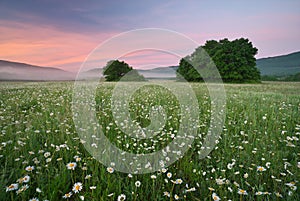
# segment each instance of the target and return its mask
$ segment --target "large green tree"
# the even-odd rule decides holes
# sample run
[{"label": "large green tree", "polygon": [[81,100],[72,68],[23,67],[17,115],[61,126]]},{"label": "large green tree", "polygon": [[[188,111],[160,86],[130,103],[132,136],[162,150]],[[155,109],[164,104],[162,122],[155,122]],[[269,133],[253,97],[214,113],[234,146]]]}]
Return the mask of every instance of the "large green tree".
[{"label": "large green tree", "polygon": [[128,64],[123,61],[116,60],[112,60],[108,62],[104,68],[103,73],[104,76],[106,81],[119,81],[124,75],[125,77],[121,80],[126,81],[144,81],[145,79],[143,76],[138,73],[139,72],[128,65]]},{"label": "large green tree", "polygon": [[[201,46],[194,51],[191,55],[186,57],[181,60],[177,72],[188,81],[202,81],[203,77],[207,79],[213,79],[214,75],[210,73],[212,63],[208,56],[209,55],[212,60],[217,68],[224,82],[236,82],[240,83],[247,82],[258,82],[260,79],[260,73],[256,66],[256,60],[254,56],[256,55],[258,50],[252,44],[249,40],[244,38],[242,38],[231,41],[227,39],[223,39],[219,41],[211,40],[207,41],[205,45]],[[192,67],[194,66],[200,67],[200,69],[204,69],[201,75]],[[207,53],[206,55],[205,50]]]}]

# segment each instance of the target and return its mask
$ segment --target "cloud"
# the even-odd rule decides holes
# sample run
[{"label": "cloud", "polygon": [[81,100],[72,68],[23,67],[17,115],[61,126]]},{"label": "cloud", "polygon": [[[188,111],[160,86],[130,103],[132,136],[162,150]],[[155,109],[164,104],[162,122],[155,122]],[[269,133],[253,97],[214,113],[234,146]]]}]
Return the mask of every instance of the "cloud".
[{"label": "cloud", "polygon": [[2,59],[32,63],[33,64],[45,66],[53,66],[64,67],[71,63],[78,65],[68,70],[77,70],[81,62],[83,62],[86,56],[101,42],[110,36],[114,35],[114,33],[104,32],[85,34],[70,32],[64,32],[53,27],[45,25],[26,24],[10,21],[0,20],[0,32],[2,33],[0,36],[0,54]]},{"label": "cloud", "polygon": [[[163,28],[181,32],[196,41],[201,45],[207,40],[227,38],[232,39],[243,37],[248,37],[259,50],[258,57],[262,57],[287,53],[293,51],[299,50],[300,18],[299,9],[300,3],[296,1],[239,2],[231,0],[225,2],[215,1],[191,1],[187,2],[177,1],[168,2],[156,1],[134,1],[129,3],[121,0],[113,1],[82,1],[78,0],[70,1],[45,1],[30,0],[26,1],[0,1],[0,55],[1,59],[31,63],[46,66],[57,66],[69,70],[76,71],[89,53],[102,42],[116,34],[138,28],[151,27]],[[129,59],[131,64],[142,65],[143,57],[145,62],[151,62],[150,60],[157,62],[161,59],[165,64],[172,63],[171,58],[159,56],[153,53]],[[103,53],[102,58],[94,58],[93,65],[97,64],[97,59],[104,61],[111,58],[109,53]]]}]

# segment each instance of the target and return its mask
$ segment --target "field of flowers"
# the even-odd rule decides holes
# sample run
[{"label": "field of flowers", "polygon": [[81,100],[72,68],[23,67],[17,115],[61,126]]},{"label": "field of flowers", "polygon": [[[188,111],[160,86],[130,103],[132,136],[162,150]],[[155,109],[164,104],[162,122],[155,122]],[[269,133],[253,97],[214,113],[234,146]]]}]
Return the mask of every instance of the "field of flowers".
[{"label": "field of flowers", "polygon": [[[77,133],[73,122],[72,103],[73,82],[16,83],[3,81],[0,85],[0,186],[0,200],[104,200],[221,200],[300,200],[299,184],[300,174],[300,151],[299,147],[300,129],[300,83],[280,83],[246,84],[225,84],[227,97],[226,118],[222,133],[214,150],[204,159],[199,160],[200,142],[207,131],[210,119],[210,99],[205,85],[193,83],[192,86],[198,99],[200,115],[198,130],[199,135],[184,156],[170,166],[150,174],[127,174],[116,171],[113,164],[107,167],[98,162],[84,147]],[[135,153],[149,153],[160,149],[175,139],[180,120],[178,102],[174,95],[160,87],[145,87],[137,92],[130,102],[131,117],[142,126],[149,125],[149,110],[155,105],[163,105],[168,116],[166,124],[154,138],[138,140],[125,134],[115,124],[110,105],[111,95],[114,88],[114,83],[102,83],[97,90],[95,111],[106,136],[114,145],[125,151]]]}]

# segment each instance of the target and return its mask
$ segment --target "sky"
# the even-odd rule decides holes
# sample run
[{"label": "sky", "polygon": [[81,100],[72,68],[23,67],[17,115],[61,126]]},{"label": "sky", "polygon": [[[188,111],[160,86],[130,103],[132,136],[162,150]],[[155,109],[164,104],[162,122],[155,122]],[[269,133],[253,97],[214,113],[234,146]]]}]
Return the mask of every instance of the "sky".
[{"label": "sky", "polygon": [[[21,1],[13,0],[0,0],[0,60],[6,60],[26,63],[43,66],[57,67],[69,71],[76,72],[91,52],[103,42],[121,33],[136,29],[151,28],[161,28],[178,32],[188,37],[202,45],[208,40],[219,40],[225,38],[232,40],[241,37],[248,38],[259,51],[255,58],[260,58],[286,54],[300,50],[300,0],[267,0],[263,1],[229,0],[224,1],[208,0],[169,1],[155,0],[150,1],[130,0],[126,1],[116,0],[112,1],[92,0],[25,0]],[[136,68],[146,68],[152,64],[164,66],[173,65],[178,65],[179,59],[173,55],[165,53],[146,50],[129,54],[121,58]]]}]

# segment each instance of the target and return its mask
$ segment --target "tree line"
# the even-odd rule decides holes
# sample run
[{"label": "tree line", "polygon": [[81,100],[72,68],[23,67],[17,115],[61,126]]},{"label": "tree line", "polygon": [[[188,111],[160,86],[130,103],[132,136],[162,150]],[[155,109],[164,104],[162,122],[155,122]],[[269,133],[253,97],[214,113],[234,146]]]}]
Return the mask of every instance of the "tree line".
[{"label": "tree line", "polygon": [[[253,46],[249,39],[242,38],[230,41],[226,38],[218,41],[214,40],[206,41],[205,45],[199,47],[190,55],[188,55],[180,60],[178,69],[176,71],[177,80],[185,79],[186,81],[193,82],[200,82],[211,79],[212,80],[217,78],[216,72],[211,69],[217,69],[224,83],[225,82],[243,83],[248,82],[259,82],[261,78],[260,76],[260,72],[256,66],[256,61],[255,56],[257,53],[258,49]],[[124,80],[129,81],[145,81],[145,78],[141,75],[138,72],[123,61],[113,60],[108,62],[104,69],[103,73],[106,81],[119,81],[125,75]]]}]

